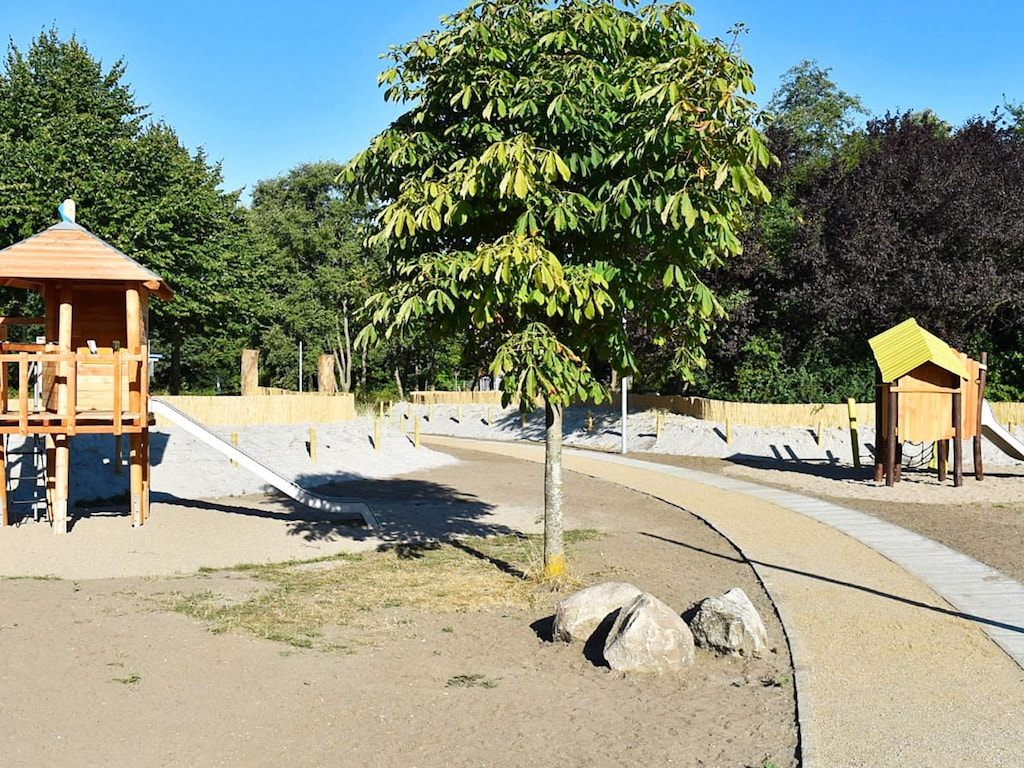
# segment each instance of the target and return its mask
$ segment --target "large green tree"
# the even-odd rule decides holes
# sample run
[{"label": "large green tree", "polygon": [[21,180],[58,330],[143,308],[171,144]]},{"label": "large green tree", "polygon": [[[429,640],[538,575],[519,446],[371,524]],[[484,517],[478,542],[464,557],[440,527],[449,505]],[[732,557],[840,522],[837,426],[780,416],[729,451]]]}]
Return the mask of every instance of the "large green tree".
[{"label": "large green tree", "polygon": [[297,343],[302,340],[312,360],[319,354],[334,354],[340,388],[348,393],[356,383],[366,384],[366,361],[358,359],[353,350],[352,316],[371,293],[379,289],[383,279],[380,249],[365,246],[368,209],[352,200],[343,184],[336,181],[343,167],[336,163],[323,162],[298,166],[285,176],[260,182],[252,193],[251,220],[267,275],[266,287],[274,302],[264,333],[265,360],[274,384],[292,386],[297,365]]},{"label": "large green tree", "polygon": [[220,167],[209,162],[203,152],[189,153],[170,126],[151,121],[124,81],[125,65],[120,60],[105,69],[74,36],[64,41],[53,29],[39,35],[25,53],[11,43],[0,78],[0,245],[9,245],[56,222],[56,206],[68,196],[78,203],[79,223],[161,274],[178,293],[173,303],[154,302],[153,346],[170,357],[168,383],[172,391],[224,371],[227,355],[237,362],[236,339],[248,307],[257,295],[250,284],[249,250],[242,247],[243,225],[235,194],[220,191]]},{"label": "large green tree", "polygon": [[410,109],[349,163],[347,178],[369,200],[384,200],[374,241],[386,246],[392,269],[388,288],[370,298],[370,323],[360,337],[367,342],[400,332],[427,317],[438,334],[473,326],[479,344],[490,351],[506,400],[519,398],[524,409],[543,399],[546,415],[544,576],[551,579],[563,574],[561,470],[562,408],[573,401],[606,395],[589,363],[604,359],[626,375],[636,370],[628,326],[644,325],[655,344],[676,343],[676,364],[685,375],[701,364],[703,343],[722,309],[697,272],[741,250],[736,229],[744,204],[770,197],[756,172],[771,159],[758,131],[751,68],[723,43],[699,37],[688,5],[596,0],[477,0],[460,12],[442,19],[442,27],[389,52],[393,66],[381,75],[387,98]]}]

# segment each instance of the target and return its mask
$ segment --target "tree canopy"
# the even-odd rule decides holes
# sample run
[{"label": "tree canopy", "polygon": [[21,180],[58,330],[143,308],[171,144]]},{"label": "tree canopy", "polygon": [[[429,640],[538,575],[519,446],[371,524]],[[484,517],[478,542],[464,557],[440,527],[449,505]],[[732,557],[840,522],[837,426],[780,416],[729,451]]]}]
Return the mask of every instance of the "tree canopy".
[{"label": "tree canopy", "polygon": [[[185,379],[195,380],[222,366],[221,353],[237,359],[238,324],[244,322],[248,281],[247,252],[241,248],[242,223],[237,210],[237,194],[220,192],[220,168],[208,162],[203,152],[190,153],[167,124],[151,121],[123,80],[127,66],[120,60],[105,69],[74,36],[65,41],[52,29],[39,35],[25,53],[11,43],[0,78],[0,244],[8,245],[54,224],[56,206],[66,197],[77,201],[80,224],[161,274],[177,291],[174,303],[154,303],[153,347],[170,354],[168,385],[176,392]],[[189,340],[197,336],[219,340],[189,350]]]},{"label": "tree canopy", "polygon": [[[472,325],[477,342],[489,350],[507,400],[517,396],[525,408],[543,398],[548,412],[549,462],[564,405],[582,398],[602,399],[605,389],[592,372],[591,362],[604,359],[626,374],[637,368],[627,326],[642,324],[657,345],[672,341],[684,376],[702,360],[702,347],[722,308],[697,272],[740,251],[737,227],[745,204],[770,198],[757,172],[771,161],[760,135],[750,67],[723,43],[699,37],[688,5],[594,0],[475,0],[436,30],[389,52],[393,66],[380,75],[387,99],[410,109],[350,162],[345,176],[365,199],[382,201],[374,241],[386,247],[392,270],[392,284],[369,299],[370,323],[360,335],[364,343],[401,333],[415,321],[430,316],[440,332]],[[546,553],[546,568],[558,568]]]}]

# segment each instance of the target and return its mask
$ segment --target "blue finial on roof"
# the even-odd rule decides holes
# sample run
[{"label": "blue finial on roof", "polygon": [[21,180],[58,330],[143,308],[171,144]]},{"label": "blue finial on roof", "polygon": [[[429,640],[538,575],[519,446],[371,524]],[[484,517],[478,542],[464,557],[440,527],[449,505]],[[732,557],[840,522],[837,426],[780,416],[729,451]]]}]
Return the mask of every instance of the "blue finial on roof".
[{"label": "blue finial on roof", "polygon": [[62,222],[75,222],[76,212],[76,206],[74,200],[70,199],[65,199],[58,207],[58,212]]}]

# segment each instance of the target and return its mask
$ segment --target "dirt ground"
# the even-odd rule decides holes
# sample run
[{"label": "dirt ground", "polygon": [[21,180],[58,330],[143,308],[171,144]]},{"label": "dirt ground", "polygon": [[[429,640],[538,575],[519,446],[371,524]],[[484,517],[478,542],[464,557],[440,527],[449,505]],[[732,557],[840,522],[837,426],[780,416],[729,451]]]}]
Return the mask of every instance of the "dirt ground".
[{"label": "dirt ground", "polygon": [[[567,526],[603,530],[603,536],[576,544],[571,565],[581,583],[628,580],[682,612],[698,599],[739,586],[750,596],[766,621],[772,652],[761,659],[724,659],[699,650],[691,672],[677,677],[622,675],[589,661],[580,647],[550,643],[548,631],[556,595],[545,596],[536,609],[480,611],[446,615],[382,608],[369,629],[337,628],[341,646],[360,648],[354,654],[304,650],[240,633],[213,634],[200,622],[167,610],[160,598],[170,592],[211,592],[229,601],[254,589],[247,574],[233,570],[144,579],[0,579],[0,721],[0,755],[4,766],[252,766],[520,766],[550,761],[567,766],[795,766],[797,745],[791,663],[783,630],[762,587],[731,545],[687,512],[615,485],[567,473]],[[481,533],[496,527],[478,522],[485,508],[493,521],[506,509],[514,521],[542,509],[542,465],[459,451],[462,462],[393,480],[344,484],[344,493],[368,496],[381,520],[399,520],[398,529],[428,534],[448,522],[461,533]],[[172,524],[157,505],[147,528]],[[297,520],[285,535],[310,536],[310,526]],[[117,517],[88,519],[87,525],[124,525]],[[320,531],[320,537],[342,537],[345,530]],[[487,681],[487,685],[453,685],[453,681]]]}]

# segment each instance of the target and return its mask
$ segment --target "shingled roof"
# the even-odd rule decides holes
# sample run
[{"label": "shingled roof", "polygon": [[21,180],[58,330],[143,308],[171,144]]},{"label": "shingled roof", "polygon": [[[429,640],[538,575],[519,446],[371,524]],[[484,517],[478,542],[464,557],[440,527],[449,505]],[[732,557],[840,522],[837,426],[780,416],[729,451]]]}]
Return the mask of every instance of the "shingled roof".
[{"label": "shingled roof", "polygon": [[0,250],[0,284],[9,286],[39,290],[47,283],[57,281],[122,282],[139,282],[166,301],[173,297],[173,291],[160,276],[74,222],[62,221],[38,234]]}]

